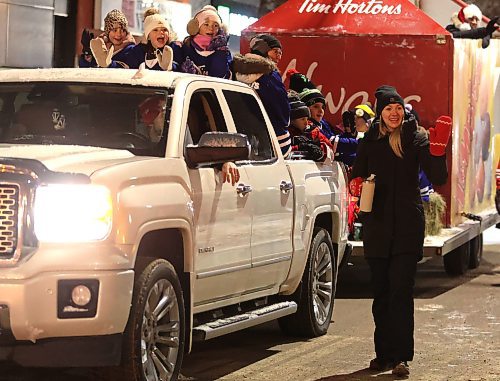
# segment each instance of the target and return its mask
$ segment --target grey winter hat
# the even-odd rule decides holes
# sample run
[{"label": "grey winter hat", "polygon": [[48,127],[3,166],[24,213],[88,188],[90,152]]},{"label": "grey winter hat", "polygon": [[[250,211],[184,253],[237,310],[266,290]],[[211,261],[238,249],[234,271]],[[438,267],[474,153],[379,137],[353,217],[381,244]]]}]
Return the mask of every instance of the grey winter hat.
[{"label": "grey winter hat", "polygon": [[290,120],[293,120],[298,119],[304,117],[310,117],[310,111],[306,104],[300,100],[297,96],[293,95],[292,95],[288,97],[288,99],[290,106]]}]

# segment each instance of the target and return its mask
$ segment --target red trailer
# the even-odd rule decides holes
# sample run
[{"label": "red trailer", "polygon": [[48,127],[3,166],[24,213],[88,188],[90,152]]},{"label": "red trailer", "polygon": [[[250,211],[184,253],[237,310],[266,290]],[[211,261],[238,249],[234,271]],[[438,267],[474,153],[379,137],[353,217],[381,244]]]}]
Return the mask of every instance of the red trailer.
[{"label": "red trailer", "polygon": [[[278,68],[283,74],[292,67],[305,74],[320,88],[326,99],[325,118],[332,123],[340,123],[342,112],[366,101],[374,102],[374,91],[380,84],[388,84],[396,87],[407,103],[411,103],[420,115],[422,126],[429,128],[439,115],[451,115],[454,122],[452,140],[447,152],[450,175],[447,184],[436,189],[448,201],[444,220],[446,227],[439,236],[426,237],[426,253],[445,255],[445,268],[451,274],[462,274],[468,267],[478,267],[482,249],[482,231],[500,221],[494,206],[494,176],[500,150],[500,126],[491,125],[494,112],[500,112],[500,105],[494,105],[493,100],[499,73],[497,65],[500,49],[500,40],[492,41],[488,49],[481,49],[479,40],[456,40],[440,25],[409,1],[381,0],[289,0],[279,8],[263,17],[242,32],[241,53],[248,52],[249,41],[255,34],[266,33],[276,36],[283,44],[283,57]],[[356,253],[362,252],[362,243],[352,242]],[[286,73],[283,78],[287,85]]]}]

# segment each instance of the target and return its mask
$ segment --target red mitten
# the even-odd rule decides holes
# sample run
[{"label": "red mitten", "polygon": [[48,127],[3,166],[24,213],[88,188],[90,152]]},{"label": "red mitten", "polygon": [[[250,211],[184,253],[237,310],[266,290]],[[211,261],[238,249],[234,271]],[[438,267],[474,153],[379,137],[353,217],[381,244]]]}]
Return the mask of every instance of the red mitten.
[{"label": "red mitten", "polygon": [[317,127],[310,131],[310,135],[312,139],[316,142],[324,143],[325,144],[332,149],[333,149],[333,146],[329,139],[321,132],[321,130]]},{"label": "red mitten", "polygon": [[354,231],[354,222],[356,221],[359,210],[358,201],[358,197],[350,196],[349,200],[348,209],[348,222],[349,232],[352,234]]},{"label": "red mitten", "polygon": [[435,128],[429,128],[430,151],[431,155],[436,156],[442,156],[445,154],[447,145],[451,134],[452,120],[449,116],[440,116],[436,121]]},{"label": "red mitten", "polygon": [[349,182],[349,190],[351,195],[356,197],[360,197],[361,193],[363,178],[361,177],[356,177]]}]

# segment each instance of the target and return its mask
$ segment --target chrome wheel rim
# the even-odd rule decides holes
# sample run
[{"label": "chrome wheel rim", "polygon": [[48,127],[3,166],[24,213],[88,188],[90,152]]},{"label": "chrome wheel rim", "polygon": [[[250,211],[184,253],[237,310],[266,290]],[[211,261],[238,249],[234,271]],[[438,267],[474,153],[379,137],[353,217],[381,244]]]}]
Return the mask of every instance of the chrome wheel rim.
[{"label": "chrome wheel rim", "polygon": [[141,356],[143,371],[146,380],[151,381],[165,381],[170,380],[173,374],[178,356],[180,337],[180,315],[178,301],[172,284],[167,279],[160,279],[154,285],[149,292],[145,304],[141,333]]},{"label": "chrome wheel rim", "polygon": [[332,257],[329,246],[326,242],[322,242],[319,246],[315,254],[313,272],[312,276],[313,280],[312,289],[314,315],[319,326],[326,323],[329,318],[329,314],[331,307],[333,292],[333,268]]}]

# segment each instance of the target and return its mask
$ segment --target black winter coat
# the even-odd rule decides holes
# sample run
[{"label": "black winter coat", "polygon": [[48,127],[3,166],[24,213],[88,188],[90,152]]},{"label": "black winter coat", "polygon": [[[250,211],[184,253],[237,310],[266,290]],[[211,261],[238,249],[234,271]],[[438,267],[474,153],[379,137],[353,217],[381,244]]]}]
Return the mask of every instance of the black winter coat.
[{"label": "black winter coat", "polygon": [[429,147],[429,142],[426,131],[422,128],[418,129],[415,119],[412,115],[406,115],[403,123],[401,136],[403,153],[403,158],[397,157],[391,149],[388,136],[379,137],[379,116],[374,121],[371,127],[359,144],[352,172],[352,178],[359,177],[366,178],[372,174],[376,174],[376,183],[372,211],[361,217],[363,225],[363,242],[365,258],[386,258],[392,255],[414,253],[418,260],[422,258],[425,227],[423,207],[419,187],[419,169],[422,168],[430,181],[436,185],[445,184],[447,177],[446,156],[435,157],[430,154]]}]

